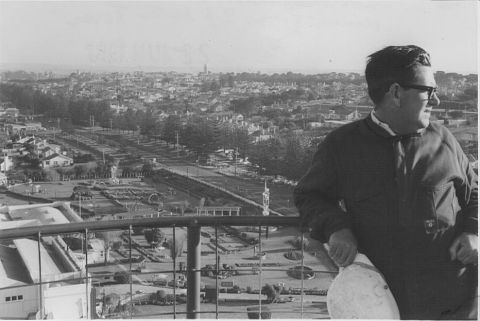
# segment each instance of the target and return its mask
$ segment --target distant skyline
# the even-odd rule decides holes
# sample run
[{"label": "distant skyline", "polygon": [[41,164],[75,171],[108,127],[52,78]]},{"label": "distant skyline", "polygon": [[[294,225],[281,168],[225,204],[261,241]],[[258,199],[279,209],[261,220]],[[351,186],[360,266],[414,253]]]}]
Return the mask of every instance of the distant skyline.
[{"label": "distant skyline", "polygon": [[417,44],[431,53],[433,69],[461,73],[478,73],[478,2],[474,0],[461,1],[294,1],[161,1],[139,2],[115,1],[85,1],[81,2],[65,1],[0,1],[0,64],[3,68],[33,71],[60,69],[102,71],[159,71],[200,72],[206,63],[211,72],[258,72],[267,73],[298,72],[309,74],[328,72],[363,72],[367,55],[388,45]]}]

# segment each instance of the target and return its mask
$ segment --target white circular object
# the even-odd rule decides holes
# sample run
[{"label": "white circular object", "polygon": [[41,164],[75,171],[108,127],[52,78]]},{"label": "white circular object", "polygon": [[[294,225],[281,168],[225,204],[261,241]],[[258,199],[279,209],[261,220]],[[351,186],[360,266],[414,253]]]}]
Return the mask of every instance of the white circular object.
[{"label": "white circular object", "polygon": [[355,261],[350,265],[342,269],[337,276],[332,282],[327,294],[327,306],[331,319],[401,319],[396,302],[386,282],[381,274],[373,265],[365,255],[361,254],[357,254]]}]

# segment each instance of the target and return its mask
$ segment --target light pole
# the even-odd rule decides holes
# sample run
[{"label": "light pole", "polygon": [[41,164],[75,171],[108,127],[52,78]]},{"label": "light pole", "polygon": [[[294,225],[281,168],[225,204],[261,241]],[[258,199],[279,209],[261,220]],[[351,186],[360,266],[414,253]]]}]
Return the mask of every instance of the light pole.
[{"label": "light pole", "polygon": [[[265,179],[265,188],[263,194],[263,210],[262,212],[263,216],[267,216],[269,215],[269,211],[270,195],[269,189],[267,186],[267,182]],[[268,224],[266,227],[266,239],[268,239]],[[259,228],[261,231],[261,226]],[[259,238],[260,242],[262,241]]]},{"label": "light pole", "polygon": [[238,148],[237,146],[234,152],[235,159],[234,162],[234,175],[237,176],[237,160]]},{"label": "light pole", "polygon": [[82,202],[82,197],[80,194],[79,199],[79,208],[80,218],[82,215],[82,205],[81,200]]}]

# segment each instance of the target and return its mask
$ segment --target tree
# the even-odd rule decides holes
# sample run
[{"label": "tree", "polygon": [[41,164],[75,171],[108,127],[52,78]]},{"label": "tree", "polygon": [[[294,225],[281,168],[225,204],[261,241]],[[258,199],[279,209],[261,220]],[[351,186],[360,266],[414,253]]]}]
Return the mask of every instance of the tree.
[{"label": "tree", "polygon": [[95,159],[93,155],[91,154],[80,154],[78,155],[74,155],[73,159],[74,161],[74,163],[85,163],[93,161],[95,161]]},{"label": "tree", "polygon": [[111,313],[119,306],[120,302],[120,296],[116,293],[111,293],[103,297],[103,304],[102,315],[108,314]]},{"label": "tree", "polygon": [[[123,232],[121,231],[101,231],[95,233],[96,237],[97,237],[103,240],[104,244],[104,265],[106,265],[108,261],[109,257],[109,252],[112,248],[113,244],[117,242],[122,240],[120,238]],[[101,220],[107,220],[106,216],[105,218]]]},{"label": "tree", "polygon": [[298,138],[294,137],[288,137],[286,144],[286,148],[285,155],[283,163],[283,168],[282,172],[284,176],[290,179],[294,179],[303,175],[304,169],[302,165],[304,157],[304,152]]},{"label": "tree", "polygon": [[165,290],[158,290],[156,293],[156,301],[163,303],[165,303],[166,298],[167,296],[167,292],[166,294]]},{"label": "tree", "polygon": [[153,173],[153,168],[152,164],[148,163],[147,163],[143,165],[141,170],[143,174],[144,175],[148,177]]},{"label": "tree", "polygon": [[201,161],[205,160],[209,154],[216,150],[218,146],[215,137],[215,133],[214,129],[209,121],[202,117],[191,117],[181,131],[181,143],[186,146],[190,149],[196,152],[197,158]]},{"label": "tree", "polygon": [[177,134],[179,133],[180,129],[180,120],[179,116],[175,115],[169,115],[166,119],[161,133],[162,137],[162,139],[166,141],[167,143],[176,144]]},{"label": "tree", "polygon": [[463,111],[458,110],[454,110],[449,112],[449,116],[454,119],[459,119],[463,118],[464,114]]},{"label": "tree", "polygon": [[161,229],[159,228],[154,228],[150,229],[146,229],[144,230],[144,234],[146,241],[150,244],[152,248],[158,245],[164,239],[165,235]]},{"label": "tree", "polygon": [[262,288],[262,293],[266,294],[267,296],[267,300],[271,303],[275,303],[279,300],[280,294],[282,290],[282,287],[277,285],[271,286],[273,285],[267,284],[263,287]]},{"label": "tree", "polygon": [[142,135],[153,136],[160,134],[161,130],[160,125],[156,120],[153,113],[152,108],[149,108],[145,114],[144,114],[140,124],[140,132]]},{"label": "tree", "polygon": [[230,103],[230,110],[234,111],[236,113],[244,115],[248,115],[253,112],[255,108],[259,106],[259,102],[257,98],[253,97],[248,97],[250,98],[232,100]]},{"label": "tree", "polygon": [[273,175],[277,175],[281,173],[282,158],[281,157],[282,149],[282,145],[278,139],[270,139],[268,140],[259,142],[258,144],[252,146],[249,151],[249,158],[252,163],[256,164],[260,167],[259,172],[262,174]]},{"label": "tree", "polygon": [[80,177],[86,174],[87,172],[87,167],[82,165],[76,165],[74,168],[75,175],[76,177]]},{"label": "tree", "polygon": [[144,234],[144,227],[139,226],[135,226],[131,229],[133,230],[133,234],[136,235]]},{"label": "tree", "polygon": [[129,274],[125,271],[118,271],[120,272],[115,272],[113,279],[117,282],[122,284],[126,284],[131,282],[131,275]]}]

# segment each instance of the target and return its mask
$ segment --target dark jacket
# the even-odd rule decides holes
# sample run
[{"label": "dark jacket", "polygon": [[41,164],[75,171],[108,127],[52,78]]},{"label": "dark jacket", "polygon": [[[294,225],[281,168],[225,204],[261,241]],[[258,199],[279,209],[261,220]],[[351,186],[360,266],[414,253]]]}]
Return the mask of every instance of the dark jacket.
[{"label": "dark jacket", "polygon": [[412,135],[392,137],[369,117],[344,126],[330,133],[319,147],[309,171],[299,182],[294,191],[295,203],[302,217],[311,229],[311,237],[326,243],[330,235],[337,230],[347,227],[352,229],[359,243],[359,251],[367,255],[372,262],[384,275],[399,306],[402,318],[427,319],[437,318],[444,311],[452,309],[474,295],[477,284],[476,271],[473,266],[464,267],[459,261],[450,261],[449,248],[456,236],[463,232],[477,233],[477,187],[478,179],[457,141],[449,131],[441,125],[433,124],[420,133]]}]

